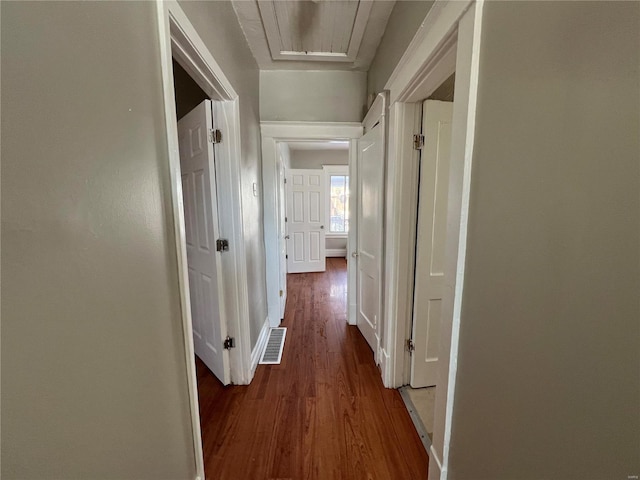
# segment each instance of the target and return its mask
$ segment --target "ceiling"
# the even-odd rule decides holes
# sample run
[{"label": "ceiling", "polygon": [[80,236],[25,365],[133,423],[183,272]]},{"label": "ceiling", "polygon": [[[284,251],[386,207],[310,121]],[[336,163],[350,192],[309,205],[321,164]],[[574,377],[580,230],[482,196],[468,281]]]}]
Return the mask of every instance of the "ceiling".
[{"label": "ceiling", "polygon": [[374,57],[395,1],[347,0],[234,0],[233,5],[246,38],[260,69],[267,70],[355,70],[366,71]]}]

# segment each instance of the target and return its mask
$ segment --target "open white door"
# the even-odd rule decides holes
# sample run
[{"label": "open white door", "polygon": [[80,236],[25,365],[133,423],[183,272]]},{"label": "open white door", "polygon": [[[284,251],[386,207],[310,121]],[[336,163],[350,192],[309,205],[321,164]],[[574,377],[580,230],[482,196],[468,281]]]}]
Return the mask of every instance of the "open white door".
[{"label": "open white door", "polygon": [[209,133],[213,127],[212,106],[210,100],[206,100],[179,121],[178,125],[182,186],[184,205],[188,269],[194,345],[195,353],[225,386],[230,383],[229,354],[223,345],[227,329],[226,323],[222,321],[222,304],[220,254],[216,249],[216,240],[218,236],[218,219],[214,155],[214,147]]},{"label": "open white door", "polygon": [[279,227],[279,265],[280,297],[280,319],[282,320],[284,317],[286,303],[287,291],[286,277],[287,273],[286,246],[286,227],[285,216],[286,218],[285,167],[281,158],[279,155],[277,160],[278,180],[278,197]]},{"label": "open white door", "polygon": [[421,153],[416,260],[413,325],[412,337],[415,349],[411,361],[411,386],[415,388],[433,386],[437,384],[442,299],[444,283],[444,260],[446,236],[447,208],[453,103],[430,100],[426,100],[423,105],[422,131],[425,138],[425,143]]},{"label": "open white door", "polygon": [[322,272],[326,270],[325,219],[325,199],[324,174],[322,170],[314,169],[289,169],[286,175],[287,181],[286,185],[287,197],[286,214],[288,238],[287,247],[287,265],[289,273]]},{"label": "open white door", "polygon": [[379,325],[382,287],[381,281],[383,233],[384,181],[384,164],[383,131],[381,124],[377,124],[358,141],[358,202],[357,295],[357,325],[373,351],[376,360],[380,338]]}]

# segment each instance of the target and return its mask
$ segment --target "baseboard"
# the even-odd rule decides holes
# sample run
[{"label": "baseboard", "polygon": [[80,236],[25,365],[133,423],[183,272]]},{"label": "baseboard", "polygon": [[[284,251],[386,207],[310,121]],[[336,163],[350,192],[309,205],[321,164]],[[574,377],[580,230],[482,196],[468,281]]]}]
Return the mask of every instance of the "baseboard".
[{"label": "baseboard", "polygon": [[383,383],[386,388],[395,388],[392,384],[391,376],[390,367],[391,356],[388,354],[384,348],[381,349],[380,363],[382,375]]},{"label": "baseboard", "polygon": [[442,476],[442,468],[441,461],[438,456],[434,448],[433,443],[428,451],[429,455],[429,471],[428,478],[435,480],[440,480]]},{"label": "baseboard", "polygon": [[252,351],[251,356],[251,368],[250,377],[253,378],[254,374],[263,351],[266,345],[270,328],[269,318],[266,318],[255,346]]},{"label": "baseboard", "polygon": [[341,257],[345,258],[347,254],[347,250],[346,248],[344,249],[326,249],[325,257]]}]

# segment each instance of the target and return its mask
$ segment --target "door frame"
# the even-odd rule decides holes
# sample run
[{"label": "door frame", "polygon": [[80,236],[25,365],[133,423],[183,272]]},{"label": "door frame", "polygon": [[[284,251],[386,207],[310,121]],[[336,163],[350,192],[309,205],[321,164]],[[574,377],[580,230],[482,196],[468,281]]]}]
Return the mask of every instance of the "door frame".
[{"label": "door frame", "polygon": [[[362,136],[363,127],[360,123],[344,122],[299,122],[261,121],[262,150],[263,201],[264,209],[264,237],[266,257],[266,272],[268,315],[270,327],[278,327],[281,321],[279,311],[279,268],[280,262],[279,253],[277,188],[278,190],[277,164],[278,142],[330,140],[350,140],[349,153],[349,166],[351,195],[354,195],[354,179],[357,174],[357,139]],[[347,315],[349,324],[355,324],[356,313],[355,300],[355,284],[356,272],[352,266],[353,262],[348,262],[348,300],[349,310]],[[357,232],[357,225],[355,221],[350,227],[348,245],[352,246]],[[354,218],[353,212],[353,201],[350,207],[350,218]]]},{"label": "door frame", "polygon": [[387,194],[386,266],[387,286],[385,290],[386,346],[391,354],[389,365],[383,372],[384,386],[396,388],[405,384],[410,370],[409,354],[405,349],[405,340],[410,338],[413,298],[418,188],[417,167],[418,151],[414,150],[411,140],[413,134],[420,133],[420,104],[452,73],[456,72],[447,221],[447,244],[445,254],[445,284],[442,313],[440,381],[436,393],[433,442],[430,449],[429,478],[447,480],[458,348],[460,316],[466,252],[467,222],[469,209],[470,177],[473,155],[482,18],[484,0],[462,0],[455,2],[436,2],[428,14],[385,86],[390,95]]},{"label": "door frame", "polygon": [[227,213],[219,220],[221,237],[229,239],[231,247],[221,258],[221,265],[225,278],[224,288],[226,300],[227,328],[228,334],[236,338],[236,348],[230,350],[230,367],[232,384],[249,384],[251,377],[251,354],[246,262],[243,232],[241,185],[241,174],[238,163],[231,160],[241,157],[239,102],[239,97],[221,68],[177,2],[171,0],[156,2],[156,18],[158,26],[166,136],[171,197],[170,213],[173,223],[176,249],[179,296],[185,355],[185,364],[195,461],[196,480],[204,480],[204,464],[199,411],[186,252],[185,227],[181,182],[179,150],[172,59],[177,61],[212,100],[214,105],[214,127],[224,131],[224,141],[218,145],[216,164],[216,174],[220,180],[218,186],[218,208]]}]

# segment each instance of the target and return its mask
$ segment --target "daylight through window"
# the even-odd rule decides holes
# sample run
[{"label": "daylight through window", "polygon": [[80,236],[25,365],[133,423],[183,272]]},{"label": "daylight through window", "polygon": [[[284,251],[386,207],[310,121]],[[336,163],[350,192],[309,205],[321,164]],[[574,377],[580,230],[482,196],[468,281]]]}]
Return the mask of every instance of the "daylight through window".
[{"label": "daylight through window", "polygon": [[347,233],[349,230],[349,175],[330,175],[330,233]]}]

